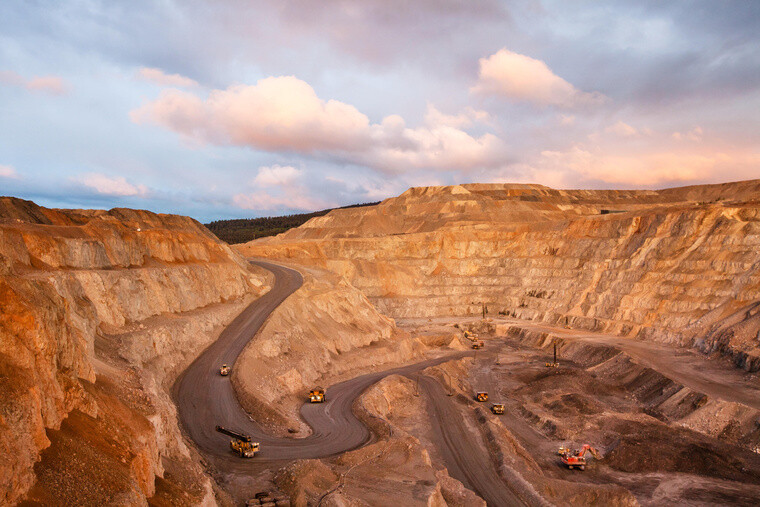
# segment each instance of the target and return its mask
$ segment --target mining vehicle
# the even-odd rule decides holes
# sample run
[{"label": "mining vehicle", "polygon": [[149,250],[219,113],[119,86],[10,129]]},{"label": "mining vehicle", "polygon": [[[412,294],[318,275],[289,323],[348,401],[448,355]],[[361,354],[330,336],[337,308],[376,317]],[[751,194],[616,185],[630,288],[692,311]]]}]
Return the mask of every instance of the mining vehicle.
[{"label": "mining vehicle", "polygon": [[491,410],[495,415],[500,415],[504,414],[505,409],[503,404],[499,404],[495,403],[491,405]]},{"label": "mining vehicle", "polygon": [[486,392],[477,392],[476,395],[476,400],[479,402],[484,402],[488,401],[488,393]]},{"label": "mining vehicle", "polygon": [[252,439],[250,435],[245,434],[217,425],[215,429],[219,432],[234,437],[230,442],[230,446],[232,450],[242,457],[247,458],[252,458],[259,451],[260,445],[258,442],[252,442]]},{"label": "mining vehicle", "polygon": [[559,366],[557,354],[557,345],[558,344],[554,343],[554,349],[553,362],[546,362],[545,365],[547,367],[556,368]]},{"label": "mining vehicle", "polygon": [[477,340],[472,342],[472,349],[482,349],[484,346],[484,342],[481,340]]},{"label": "mining vehicle", "polygon": [[317,387],[309,392],[309,403],[320,403],[324,402],[326,398],[325,395],[325,391],[323,387]]},{"label": "mining vehicle", "polygon": [[254,457],[259,450],[260,444],[257,442],[248,442],[236,439],[232,439],[230,442],[230,446],[232,450],[242,457],[246,458],[250,458]]},{"label": "mining vehicle", "polygon": [[586,444],[579,450],[572,452],[568,449],[565,453],[560,455],[561,462],[570,469],[578,468],[584,471],[587,463],[585,456],[588,451],[597,459],[601,459],[600,455],[594,448],[587,444]]},{"label": "mining vehicle", "polygon": [[220,375],[225,376],[229,375],[231,369],[227,364],[223,364],[220,369]]}]

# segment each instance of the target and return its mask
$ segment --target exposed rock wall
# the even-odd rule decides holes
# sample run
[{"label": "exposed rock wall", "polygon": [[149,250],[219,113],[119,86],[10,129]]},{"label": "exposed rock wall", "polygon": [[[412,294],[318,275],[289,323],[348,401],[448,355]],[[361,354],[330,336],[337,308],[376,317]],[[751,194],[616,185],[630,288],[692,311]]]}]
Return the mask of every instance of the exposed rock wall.
[{"label": "exposed rock wall", "polygon": [[730,355],[741,368],[760,370],[760,321],[756,318],[760,289],[760,181],[655,191],[558,191],[539,186],[473,185],[414,189],[374,207],[335,211],[275,238],[239,246],[240,252],[325,267],[343,276],[367,295],[379,310],[395,318],[478,314],[485,302],[489,312],[689,345]]},{"label": "exposed rock wall", "polygon": [[328,272],[302,269],[304,285],[286,300],[269,318],[258,337],[248,345],[236,363],[232,377],[239,398],[248,411],[258,416],[257,420],[269,422],[272,431],[283,431],[286,427],[308,431],[296,414],[311,388],[320,383],[327,384],[325,376],[332,382],[344,375],[353,372],[365,372],[381,364],[402,363],[419,356],[426,347],[420,341],[407,339],[397,329],[393,320],[379,313],[369,302],[365,296],[340,277]]},{"label": "exposed rock wall", "polygon": [[[189,218],[122,209],[107,211],[68,211],[43,209],[27,201],[0,197],[0,401],[0,450],[6,458],[0,466],[1,503],[12,503],[22,497],[36,481],[34,463],[39,460],[40,452],[51,444],[47,432],[56,431],[72,412],[118,424],[119,418],[135,416],[129,410],[119,413],[118,404],[103,403],[100,388],[109,377],[121,375],[123,371],[101,361],[95,351],[99,336],[116,335],[151,318],[186,312],[262,293],[265,289],[265,277],[249,270],[244,260],[215,238],[198,223]],[[138,451],[131,454],[145,456],[142,465],[134,467],[131,483],[143,499],[155,493],[153,477],[163,471],[153,426],[149,426],[137,439],[153,439],[148,455]],[[142,359],[176,351],[169,337],[143,336],[142,340],[152,340],[150,352]],[[227,317],[219,317],[216,326]]]}]

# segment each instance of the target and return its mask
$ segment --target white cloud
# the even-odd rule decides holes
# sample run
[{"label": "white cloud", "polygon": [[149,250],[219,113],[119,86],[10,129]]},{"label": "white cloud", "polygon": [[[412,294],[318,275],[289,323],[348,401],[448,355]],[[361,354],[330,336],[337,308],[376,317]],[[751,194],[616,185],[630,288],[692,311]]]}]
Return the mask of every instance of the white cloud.
[{"label": "white cloud", "polygon": [[576,117],[574,115],[570,115],[560,114],[558,118],[561,125],[571,126],[575,124]]},{"label": "white cloud", "polygon": [[470,91],[479,94],[501,96],[511,99],[528,101],[542,105],[550,105],[564,107],[573,107],[600,103],[606,100],[605,96],[597,92],[589,93],[578,90],[573,85],[553,73],[549,67],[542,61],[510,51],[505,48],[488,57],[480,59],[478,82]]},{"label": "white cloud", "polygon": [[102,174],[94,173],[90,173],[80,178],[80,182],[86,186],[93,189],[100,194],[114,196],[146,196],[149,190],[143,185],[135,185],[128,183],[124,177],[109,177]]},{"label": "white cloud", "polygon": [[0,165],[0,177],[5,178],[16,179],[20,178],[15,168],[9,165]]},{"label": "white cloud", "polygon": [[195,87],[199,85],[195,80],[178,74],[166,74],[160,69],[143,67],[138,72],[138,76],[143,79],[162,86],[181,87]]},{"label": "white cloud", "polygon": [[445,115],[433,108],[429,109],[425,126],[409,129],[401,116],[390,115],[377,124],[372,124],[368,117],[351,105],[334,100],[321,100],[309,84],[292,76],[263,78],[255,85],[237,85],[224,90],[213,90],[205,100],[193,94],[176,90],[165,90],[159,98],[130,113],[132,120],[138,123],[152,122],[176,132],[190,140],[221,145],[229,144],[276,152],[293,152],[323,156],[364,165],[389,172],[400,172],[418,168],[463,170],[498,165],[504,160],[506,149],[504,143],[491,133],[474,137],[460,127],[475,121],[485,121],[489,118],[485,112],[469,109],[458,115]]},{"label": "white cloud", "polygon": [[285,166],[274,165],[267,167],[260,167],[258,173],[253,182],[254,184],[262,187],[283,186],[290,186],[302,175],[302,171],[291,166]]}]

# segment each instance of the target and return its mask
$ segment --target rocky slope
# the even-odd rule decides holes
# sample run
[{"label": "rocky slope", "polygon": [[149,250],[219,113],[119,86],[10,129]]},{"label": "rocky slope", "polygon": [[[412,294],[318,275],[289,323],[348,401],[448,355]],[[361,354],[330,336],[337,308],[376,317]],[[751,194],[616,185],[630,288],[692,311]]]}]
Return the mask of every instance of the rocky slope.
[{"label": "rocky slope", "polygon": [[[250,270],[246,262],[190,218],[123,209],[105,211],[44,209],[28,201],[0,197],[0,451],[6,457],[0,465],[0,504],[11,504],[25,497],[37,502],[145,504],[146,499],[163,495],[210,500],[210,482],[202,477],[181,439],[167,389],[174,376],[240,311],[244,302],[266,290],[267,276]],[[176,487],[184,482],[196,484],[194,488]]]},{"label": "rocky slope", "polygon": [[244,254],[291,260],[304,264],[324,267],[341,275],[366,294],[379,310],[395,318],[477,314],[485,303],[490,313],[696,346],[705,351],[729,355],[738,366],[754,372],[760,368],[760,320],[757,303],[760,290],[760,180],[742,182],[651,191],[606,191],[556,190],[538,185],[481,184],[415,188],[373,207],[333,211],[284,234],[237,247]]},{"label": "rocky slope", "polygon": [[238,397],[249,412],[255,415],[275,433],[305,435],[310,431],[297,413],[306,398],[310,389],[319,384],[326,386],[354,376],[420,358],[426,353],[436,354],[437,350],[461,347],[455,334],[434,337],[410,335],[397,329],[393,320],[379,313],[362,293],[335,274],[316,269],[299,268],[304,277],[304,285],[274,311],[255,340],[250,343],[238,359],[232,377]]}]

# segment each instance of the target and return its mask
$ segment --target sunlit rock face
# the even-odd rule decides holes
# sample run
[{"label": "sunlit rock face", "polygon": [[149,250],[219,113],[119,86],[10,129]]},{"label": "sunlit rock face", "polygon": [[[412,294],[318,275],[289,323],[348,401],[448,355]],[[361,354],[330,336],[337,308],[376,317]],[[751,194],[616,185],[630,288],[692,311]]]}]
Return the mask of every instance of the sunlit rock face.
[{"label": "sunlit rock face", "polygon": [[[251,272],[243,259],[191,218],[124,209],[105,211],[44,209],[28,201],[0,197],[0,425],[0,450],[4,457],[0,465],[0,503],[12,503],[23,497],[37,480],[35,462],[48,474],[55,474],[53,461],[67,442],[86,441],[96,447],[95,434],[103,430],[112,434],[98,436],[109,443],[95,453],[107,466],[124,466],[123,480],[108,479],[118,497],[129,502],[155,494],[154,477],[163,473],[161,458],[164,442],[179,438],[178,430],[163,425],[170,420],[170,399],[157,393],[173,366],[190,359],[184,355],[206,344],[210,330],[235,316],[221,309],[226,304],[265,291],[265,277]],[[202,315],[201,325],[175,327],[172,332],[151,333],[151,326],[172,327],[161,319],[216,306],[221,310]],[[150,377],[160,384],[146,387],[144,376],[133,368],[160,357],[163,372]],[[140,403],[122,399],[125,392],[146,396]],[[134,373],[134,387],[123,384]],[[41,460],[41,452],[48,447],[50,455]],[[120,337],[129,331],[129,346]]]},{"label": "sunlit rock face", "polygon": [[658,191],[610,191],[556,190],[539,185],[482,184],[415,188],[373,207],[336,210],[274,238],[255,241],[238,247],[243,254],[285,259],[330,269],[364,292],[379,310],[395,318],[477,314],[485,303],[490,316],[502,315],[696,346],[705,351],[718,351],[732,357],[737,365],[748,370],[760,370],[760,319],[756,303],[760,296],[760,180],[734,183],[677,188]]}]

